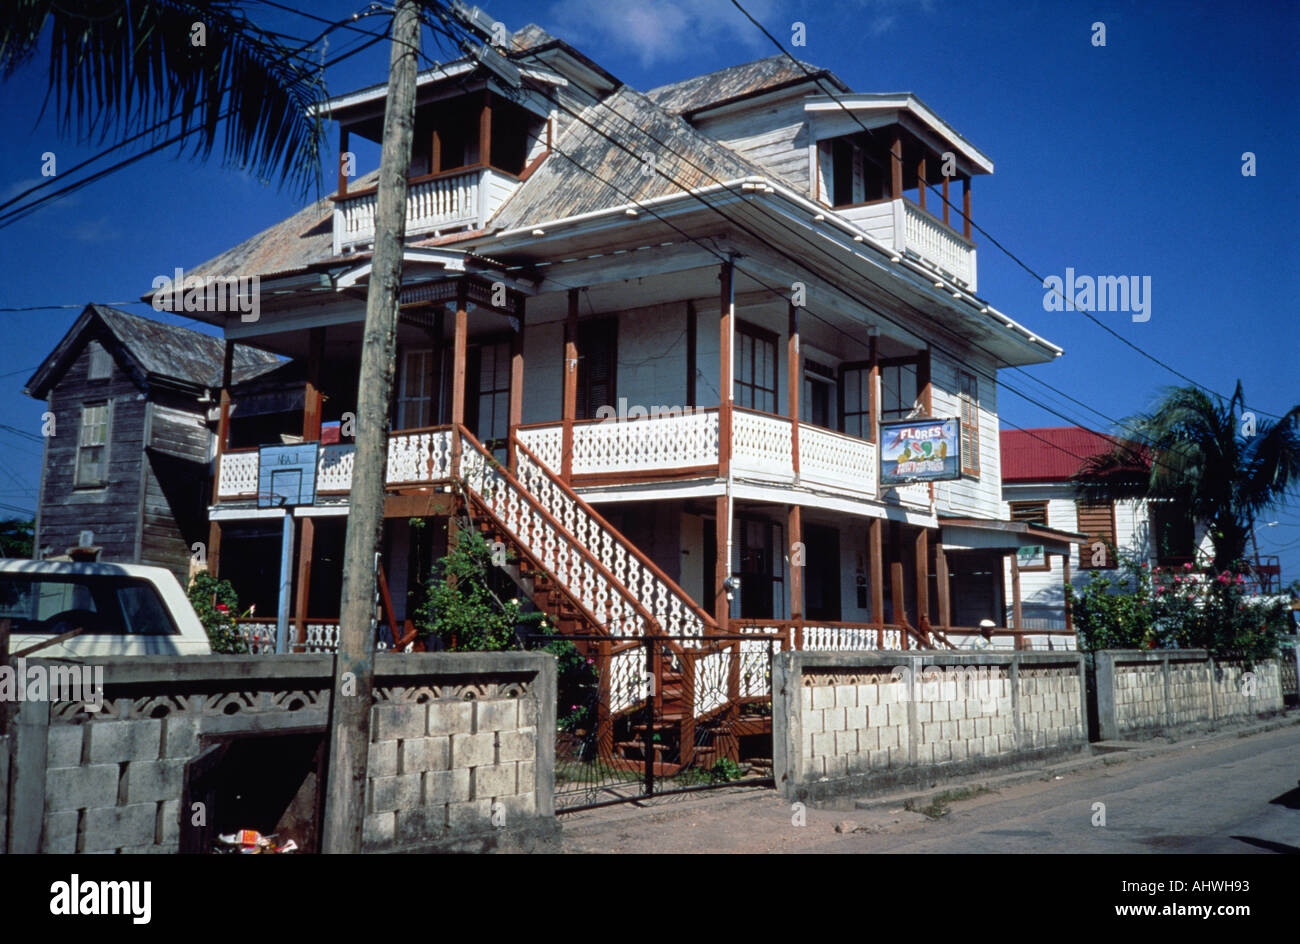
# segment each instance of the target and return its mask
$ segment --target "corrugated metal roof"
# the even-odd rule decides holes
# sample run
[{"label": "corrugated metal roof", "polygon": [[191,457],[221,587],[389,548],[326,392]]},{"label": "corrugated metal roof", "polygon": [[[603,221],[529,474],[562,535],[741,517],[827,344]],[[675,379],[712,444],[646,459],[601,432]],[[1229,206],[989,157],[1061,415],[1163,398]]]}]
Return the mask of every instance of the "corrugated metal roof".
[{"label": "corrugated metal roof", "polygon": [[785,55],[778,55],[726,68],[659,87],[646,93],[653,102],[665,110],[675,114],[688,114],[708,106],[728,101],[801,80],[812,80],[808,73],[825,78],[842,91],[850,91],[849,87],[831,72],[807,63],[793,61]]},{"label": "corrugated metal roof", "polygon": [[1081,427],[1074,426],[1023,430],[1004,430],[1000,432],[1002,479],[1004,483],[1027,482],[1068,482],[1082,467],[1086,459],[1094,455],[1109,453],[1123,440]]}]

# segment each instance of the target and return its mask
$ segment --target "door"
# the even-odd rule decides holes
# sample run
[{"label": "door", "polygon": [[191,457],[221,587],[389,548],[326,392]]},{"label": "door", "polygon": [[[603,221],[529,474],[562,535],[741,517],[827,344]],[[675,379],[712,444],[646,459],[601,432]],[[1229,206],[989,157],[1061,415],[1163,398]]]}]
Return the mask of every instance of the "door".
[{"label": "door", "polygon": [[804,572],[805,592],[805,619],[810,620],[839,621],[842,617],[840,590],[840,563],[839,532],[835,528],[805,523],[803,532],[806,554],[806,564]]},{"label": "door", "polygon": [[470,347],[467,352],[466,391],[466,424],[476,437],[503,462],[506,456],[506,442],[509,430],[510,366],[510,344],[508,340],[483,342]]}]

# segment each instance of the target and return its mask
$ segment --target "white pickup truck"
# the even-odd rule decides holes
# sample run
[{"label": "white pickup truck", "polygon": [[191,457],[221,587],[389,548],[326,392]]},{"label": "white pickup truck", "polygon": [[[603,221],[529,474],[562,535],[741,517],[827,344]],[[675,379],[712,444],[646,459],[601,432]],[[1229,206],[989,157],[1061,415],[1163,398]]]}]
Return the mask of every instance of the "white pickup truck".
[{"label": "white pickup truck", "polygon": [[203,655],[212,653],[207,635],[175,576],[165,568],[130,564],[84,563],[0,559],[0,619],[10,620],[9,654],[14,657],[33,646],[78,629],[81,633],[30,653],[32,658],[81,658],[136,655]]}]

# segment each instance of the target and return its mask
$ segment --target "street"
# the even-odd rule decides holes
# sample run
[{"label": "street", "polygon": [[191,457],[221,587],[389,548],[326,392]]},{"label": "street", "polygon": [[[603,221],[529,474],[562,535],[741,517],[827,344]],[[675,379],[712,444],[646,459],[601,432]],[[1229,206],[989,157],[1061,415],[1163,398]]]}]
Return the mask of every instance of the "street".
[{"label": "street", "polygon": [[[797,809],[767,789],[673,801],[666,797],[653,809],[592,811],[563,817],[565,852],[730,853],[800,852],[805,853],[1300,853],[1300,726],[1293,725],[1245,737],[1228,736],[1182,741],[1155,758],[1125,758],[1122,752],[1091,768],[1002,787],[965,799],[948,799],[949,812],[936,818],[894,804],[866,809]],[[1104,804],[1105,825],[1094,825],[1097,803]]]}]

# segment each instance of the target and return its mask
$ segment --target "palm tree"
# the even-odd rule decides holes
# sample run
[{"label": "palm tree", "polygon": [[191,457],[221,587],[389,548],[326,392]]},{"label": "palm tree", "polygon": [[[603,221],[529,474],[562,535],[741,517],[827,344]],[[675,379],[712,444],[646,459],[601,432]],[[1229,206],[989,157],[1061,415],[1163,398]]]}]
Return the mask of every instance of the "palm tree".
[{"label": "palm tree", "polygon": [[1295,491],[1300,481],[1300,404],[1275,421],[1260,418],[1244,409],[1244,395],[1240,381],[1228,402],[1195,386],[1168,389],[1150,411],[1125,419],[1120,425],[1114,450],[1090,457],[1076,476],[1076,491],[1084,501],[1097,502],[1124,499],[1161,499],[1170,501],[1192,522],[1206,527],[1213,549],[1213,566],[1222,571],[1244,559],[1257,516]]},{"label": "palm tree", "polygon": [[48,47],[49,83],[45,106],[53,104],[61,132],[74,132],[81,138],[129,140],[136,137],[179,140],[182,150],[191,141],[193,154],[207,158],[220,141],[224,162],[299,186],[304,193],[318,178],[323,135],[320,125],[307,111],[321,91],[319,67],[253,24],[235,5],[225,0],[18,0],[8,4],[0,28],[0,69],[6,79]]}]

